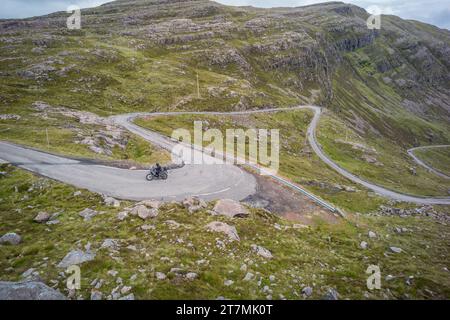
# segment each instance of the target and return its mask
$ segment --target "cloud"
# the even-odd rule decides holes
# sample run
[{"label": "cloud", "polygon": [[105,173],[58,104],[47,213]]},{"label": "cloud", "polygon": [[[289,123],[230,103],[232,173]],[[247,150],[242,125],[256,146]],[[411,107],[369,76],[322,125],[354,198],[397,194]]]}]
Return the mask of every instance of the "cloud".
[{"label": "cloud", "polygon": [[[403,18],[417,20],[433,24],[443,28],[450,29],[450,15],[449,0],[346,0],[345,2],[351,3],[367,9],[373,6],[377,6],[381,9],[382,13],[398,15]],[[82,8],[97,6],[111,0],[1,0],[2,9],[0,13],[0,18],[23,18],[33,16],[46,14],[57,11],[65,11],[68,6],[72,4],[76,4]],[[246,6],[250,5],[258,7],[292,7],[308,5],[317,3],[328,2],[321,0],[214,0],[220,3],[237,6]]]},{"label": "cloud", "polygon": [[[403,18],[417,20],[435,25],[442,28],[450,29],[450,11],[449,0],[362,0],[343,0],[345,2],[354,4],[366,9],[374,8],[374,6],[378,6],[383,14],[391,14],[399,16]],[[292,7],[308,5],[317,3],[330,2],[322,0],[215,0],[218,2],[225,4],[241,6],[245,6],[249,5],[266,8],[271,7],[282,7],[280,6]]]},{"label": "cloud", "polygon": [[24,18],[47,14],[58,11],[65,11],[71,5],[77,5],[82,8],[94,7],[110,1],[112,0],[1,0],[1,5],[0,18]]}]

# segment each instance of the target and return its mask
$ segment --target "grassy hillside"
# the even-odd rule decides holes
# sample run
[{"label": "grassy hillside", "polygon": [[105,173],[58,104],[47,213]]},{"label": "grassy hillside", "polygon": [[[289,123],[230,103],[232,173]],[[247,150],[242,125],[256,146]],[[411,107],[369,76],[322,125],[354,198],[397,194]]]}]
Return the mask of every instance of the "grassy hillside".
[{"label": "grassy hillside", "polygon": [[444,148],[423,149],[415,150],[414,152],[419,158],[433,168],[449,176],[450,176],[450,170],[449,166],[450,160],[450,150],[449,146]]},{"label": "grassy hillside", "polygon": [[[431,144],[448,144],[450,140],[449,87],[449,66],[450,35],[448,31],[391,16],[383,16],[382,29],[378,31],[368,30],[364,21],[368,15],[362,8],[340,3],[330,3],[290,9],[265,9],[228,7],[209,1],[180,1],[136,0],[111,2],[97,8],[82,10],[82,30],[66,30],[66,13],[57,13],[38,18],[0,21],[0,114],[21,116],[21,120],[0,120],[0,138],[46,149],[45,129],[49,127],[52,151],[92,157],[95,153],[76,143],[71,120],[58,117],[47,118],[31,107],[39,100],[55,108],[61,107],[105,116],[126,112],[172,110],[238,110],[312,103],[327,107],[330,112],[330,128],[322,127],[324,133],[320,136],[327,152],[344,167],[376,182],[401,191],[426,195],[444,195],[448,186],[417,169],[424,183],[419,185],[407,174],[411,162],[405,155],[405,150],[413,146]],[[324,138],[329,133],[342,132],[343,128],[352,136],[374,147],[380,152],[378,163],[389,162],[392,166],[377,166],[355,157],[351,145]],[[142,147],[134,147],[135,151],[114,151],[111,158],[140,158]],[[92,128],[82,123],[76,125],[86,132]],[[143,144],[134,137],[135,146]]]},{"label": "grassy hillside", "polygon": [[[136,299],[214,299],[221,297],[232,299],[304,299],[321,298],[331,289],[337,290],[340,299],[401,299],[405,298],[426,299],[448,299],[450,295],[448,266],[447,261],[449,245],[448,227],[425,217],[375,217],[359,215],[349,215],[350,220],[331,225],[316,220],[313,227],[303,228],[263,211],[253,210],[248,218],[240,219],[212,216],[207,211],[213,204],[191,215],[181,204],[168,204],[161,207],[156,218],[144,221],[131,216],[122,221],[117,220],[117,214],[132,203],[122,203],[120,208],[107,207],[98,195],[82,190],[80,195],[74,195],[76,189],[60,183],[45,179],[7,165],[1,165],[0,210],[2,217],[0,233],[15,232],[22,236],[23,242],[16,246],[0,245],[1,280],[19,281],[23,273],[32,268],[33,277],[38,277],[47,284],[67,294],[65,279],[57,265],[69,251],[76,249],[84,250],[87,244],[96,255],[95,260],[81,264],[81,289],[74,294],[75,298],[89,299],[93,290],[101,293],[104,299],[125,287],[126,294],[133,293]],[[223,234],[208,232],[204,227],[215,219],[236,227],[240,240],[231,242]],[[380,266],[382,279],[382,290],[369,291],[366,286],[366,269],[372,264]],[[41,211],[58,214],[58,223],[50,225],[36,223],[32,220]],[[86,207],[102,212],[87,222],[78,214]],[[254,243],[272,252],[273,258],[269,259],[257,255],[251,247]],[[118,240],[118,247],[100,249],[106,238]],[[390,251],[391,246],[400,247],[404,252],[396,254]],[[313,289],[310,297],[301,293],[306,286]],[[185,275],[191,271],[198,275],[190,281]],[[368,249],[360,249],[360,241],[368,242]],[[165,273],[166,279],[158,280],[157,272]],[[376,232],[376,238],[369,238],[368,231]],[[243,280],[249,272],[254,275],[247,280]],[[101,286],[97,290],[93,287],[100,282]]]}]

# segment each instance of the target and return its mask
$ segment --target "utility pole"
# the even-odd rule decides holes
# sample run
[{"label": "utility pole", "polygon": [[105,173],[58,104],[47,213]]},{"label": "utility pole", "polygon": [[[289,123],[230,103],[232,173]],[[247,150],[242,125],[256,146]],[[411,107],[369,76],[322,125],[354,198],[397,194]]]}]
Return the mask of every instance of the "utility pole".
[{"label": "utility pole", "polygon": [[46,128],[46,133],[47,147],[49,148],[50,147],[49,138],[48,132],[48,128]]},{"label": "utility pole", "polygon": [[199,77],[198,70],[196,75],[197,81],[197,94],[199,100],[200,98],[200,90]]}]

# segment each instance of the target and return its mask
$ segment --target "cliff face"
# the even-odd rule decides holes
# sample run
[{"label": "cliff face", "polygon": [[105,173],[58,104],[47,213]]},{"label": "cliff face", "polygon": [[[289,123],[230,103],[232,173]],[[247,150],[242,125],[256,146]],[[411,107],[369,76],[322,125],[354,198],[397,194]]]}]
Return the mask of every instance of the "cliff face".
[{"label": "cliff face", "polygon": [[[386,135],[394,139],[398,134],[409,144],[433,135],[438,141],[447,139],[444,130],[450,127],[450,31],[392,16],[383,16],[381,30],[369,30],[366,25],[367,14],[362,8],[337,2],[297,8],[264,9],[227,7],[210,1],[140,0],[121,0],[82,11],[82,29],[71,31],[64,27],[68,14],[58,13],[29,19],[0,21],[0,72],[2,90],[0,101],[5,106],[23,107],[26,102],[37,97],[39,92],[46,92],[47,98],[59,104],[63,96],[68,107],[89,109],[102,114],[113,104],[117,110],[196,109],[240,109],[291,105],[301,103],[317,103],[332,109],[345,120],[358,125],[361,132]],[[201,99],[195,96],[194,75],[199,72],[202,88]],[[37,90],[24,90],[30,85]],[[412,131],[418,137],[410,137]]]}]

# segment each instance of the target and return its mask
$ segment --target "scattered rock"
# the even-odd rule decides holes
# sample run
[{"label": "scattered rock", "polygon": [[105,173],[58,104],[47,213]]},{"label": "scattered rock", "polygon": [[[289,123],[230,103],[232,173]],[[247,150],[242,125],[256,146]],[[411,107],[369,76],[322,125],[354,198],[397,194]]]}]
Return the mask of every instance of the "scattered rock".
[{"label": "scattered rock", "polygon": [[157,228],[153,225],[143,225],[142,224],[141,229],[145,231],[151,230],[155,230]]},{"label": "scattered rock", "polygon": [[109,275],[113,277],[116,277],[118,273],[116,270],[110,270],[106,273]]},{"label": "scattered rock", "polygon": [[85,221],[89,221],[98,214],[98,212],[89,208],[87,208],[85,209],[78,214],[85,219],[83,220]]},{"label": "scattered rock", "polygon": [[166,279],[166,275],[164,273],[160,272],[156,272],[155,275],[156,279],[159,280],[164,280]]},{"label": "scattered rock", "polygon": [[164,222],[168,225],[170,225],[168,226],[172,229],[176,229],[180,227],[181,225],[181,224],[173,220],[168,220]]},{"label": "scattered rock", "polygon": [[194,280],[198,278],[198,274],[193,272],[188,272],[190,273],[187,273],[185,277],[189,280]]},{"label": "scattered rock", "polygon": [[217,221],[215,221],[210,223],[205,227],[210,231],[215,232],[219,232],[223,233],[227,235],[231,241],[240,241],[236,228],[225,223]]},{"label": "scattered rock", "polygon": [[308,296],[308,297],[312,295],[313,291],[313,289],[311,287],[307,286],[308,287],[304,287],[302,290],[302,293],[307,296]]},{"label": "scattered rock", "polygon": [[250,246],[251,247],[255,253],[265,258],[269,259],[273,258],[273,256],[271,252],[265,248],[254,244]]},{"label": "scattered rock", "polygon": [[18,234],[14,233],[8,233],[0,237],[0,244],[5,244],[16,245],[20,244],[22,240],[20,236]]},{"label": "scattered rock", "polygon": [[41,282],[42,280],[40,276],[38,270],[37,272],[34,268],[30,268],[21,275],[22,279],[26,281],[34,281]]},{"label": "scattered rock", "polygon": [[334,289],[329,289],[328,291],[323,297],[324,300],[337,300],[339,299],[339,295],[337,291]]},{"label": "scattered rock", "polygon": [[117,216],[117,219],[121,221],[122,221],[128,217],[129,212],[127,211],[121,211],[123,212],[119,212]]},{"label": "scattered rock", "polygon": [[365,241],[362,241],[360,244],[360,248],[365,249],[363,250],[367,249],[368,245],[369,244]]},{"label": "scattered rock", "polygon": [[0,120],[20,120],[21,118],[21,116],[13,114],[0,114]]},{"label": "scattered rock", "polygon": [[254,274],[249,272],[245,275],[245,276],[243,280],[244,281],[249,281],[253,279],[254,278]]},{"label": "scattered rock", "polygon": [[103,199],[104,199],[104,201],[105,205],[110,206],[116,207],[116,208],[120,207],[121,203],[120,201],[112,197],[105,196]]},{"label": "scattered rock", "polygon": [[93,290],[91,291],[91,295],[90,299],[93,300],[102,300],[103,298],[103,293],[98,290]]},{"label": "scattered rock", "polygon": [[101,249],[118,250],[120,249],[120,241],[116,239],[105,239],[102,244],[101,247]]},{"label": "scattered rock", "polygon": [[120,291],[122,295],[124,295],[128,293],[130,290],[131,292],[132,287],[128,286],[123,286],[125,287],[122,287]]},{"label": "scattered rock", "polygon": [[83,193],[81,191],[78,191],[74,192],[73,196],[75,196],[76,197],[81,195]]},{"label": "scattered rock", "polygon": [[203,209],[207,207],[207,203],[203,200],[197,197],[188,197],[190,198],[186,198],[182,203],[185,208],[188,209],[189,213],[193,213]]},{"label": "scattered rock", "polygon": [[132,293],[128,295],[120,298],[117,300],[135,300],[135,297],[133,293]]},{"label": "scattered rock", "polygon": [[82,264],[82,263],[94,260],[96,255],[94,254],[96,253],[88,252],[89,251],[84,252],[80,250],[74,250],[70,252],[69,252],[58,265],[59,268],[63,268],[65,269],[69,267],[69,266]]},{"label": "scattered rock", "polygon": [[149,208],[158,209],[160,208],[161,204],[161,202],[156,200],[144,200],[137,204],[139,205],[143,205]]},{"label": "scattered rock", "polygon": [[225,280],[224,283],[225,286],[230,286],[235,283],[234,282],[233,280]]},{"label": "scattered rock", "polygon": [[390,247],[391,252],[396,253],[401,253],[402,251],[402,249],[397,247]]},{"label": "scattered rock", "polygon": [[369,231],[368,234],[369,238],[376,238],[377,237],[376,233],[372,232],[374,231]]},{"label": "scattered rock", "polygon": [[34,221],[38,223],[42,223],[46,222],[50,219],[51,215],[49,213],[45,212],[39,212],[37,216],[34,219]]},{"label": "scattered rock", "polygon": [[0,300],[66,300],[67,298],[59,292],[49,287],[43,283],[39,282],[32,281],[18,282],[8,282],[0,281]]},{"label": "scattered rock", "polygon": [[240,203],[230,199],[224,199],[217,201],[217,202],[213,209],[213,212],[218,215],[223,215],[231,218],[238,217],[242,218],[248,216],[248,210],[242,205]]},{"label": "scattered rock", "polygon": [[151,218],[155,218],[158,214],[158,209],[154,208],[148,208],[147,206],[140,204],[142,205],[138,205],[132,209],[131,214],[139,216],[141,219],[145,220]]}]

